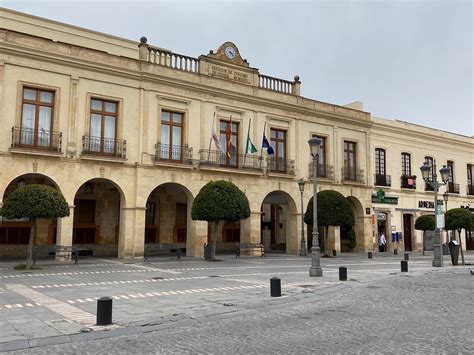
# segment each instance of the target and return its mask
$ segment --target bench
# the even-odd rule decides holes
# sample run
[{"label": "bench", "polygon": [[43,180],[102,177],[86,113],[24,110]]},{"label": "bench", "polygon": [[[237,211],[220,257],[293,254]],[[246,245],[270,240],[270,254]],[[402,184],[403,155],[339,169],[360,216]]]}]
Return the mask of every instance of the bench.
[{"label": "bench", "polygon": [[165,255],[173,253],[177,253],[176,254],[177,261],[181,259],[182,252],[182,248],[177,246],[176,244],[168,243],[160,243],[156,244],[145,244],[144,253],[144,261],[147,261],[150,256],[157,255]]},{"label": "bench", "polygon": [[76,265],[78,262],[78,258],[79,254],[78,250],[76,246],[70,246],[50,245],[45,246],[35,246],[33,249],[33,264],[36,265],[36,260],[40,257],[51,257],[55,258],[56,256],[71,260],[72,261],[73,259]]},{"label": "bench", "polygon": [[260,255],[261,259],[265,257],[265,254],[264,245],[260,243],[236,243],[236,258],[240,258],[241,254],[254,255]]}]

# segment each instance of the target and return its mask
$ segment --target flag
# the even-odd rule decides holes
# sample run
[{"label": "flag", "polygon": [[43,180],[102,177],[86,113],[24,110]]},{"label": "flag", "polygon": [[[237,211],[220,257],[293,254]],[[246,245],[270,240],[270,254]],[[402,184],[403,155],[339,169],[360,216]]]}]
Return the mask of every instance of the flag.
[{"label": "flag", "polygon": [[249,154],[257,152],[257,150],[255,146],[253,144],[250,138],[249,132],[250,130],[250,125],[251,119],[249,122],[248,135],[246,144],[245,153],[246,154],[251,153]]},{"label": "flag", "polygon": [[223,153],[225,153],[225,152],[222,146],[213,126],[212,129],[212,138],[217,148]]},{"label": "flag", "polygon": [[264,133],[263,137],[262,148],[266,148],[267,149],[267,153],[268,155],[272,155],[274,154],[274,150],[273,149],[269,143]]},{"label": "flag", "polygon": [[231,128],[232,130],[232,116],[230,116],[230,122],[228,123],[226,135],[227,145],[226,149],[227,153],[227,158],[231,159],[232,143],[232,133]]}]

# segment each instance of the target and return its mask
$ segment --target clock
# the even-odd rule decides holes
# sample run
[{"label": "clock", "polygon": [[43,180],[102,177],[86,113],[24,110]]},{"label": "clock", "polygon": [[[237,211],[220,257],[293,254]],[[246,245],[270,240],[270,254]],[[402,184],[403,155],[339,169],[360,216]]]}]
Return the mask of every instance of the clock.
[{"label": "clock", "polygon": [[236,54],[235,49],[233,47],[229,46],[227,47],[226,47],[224,51],[226,56],[227,56],[227,58],[232,60],[233,59],[235,58]]}]

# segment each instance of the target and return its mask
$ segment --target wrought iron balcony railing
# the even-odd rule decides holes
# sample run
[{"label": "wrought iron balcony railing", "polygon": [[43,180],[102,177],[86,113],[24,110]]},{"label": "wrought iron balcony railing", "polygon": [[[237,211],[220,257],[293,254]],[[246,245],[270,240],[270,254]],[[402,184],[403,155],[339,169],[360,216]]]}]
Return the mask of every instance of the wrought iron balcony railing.
[{"label": "wrought iron balcony railing", "polygon": [[[334,179],[334,168],[332,165],[322,164],[318,164],[317,169],[317,176],[318,178],[327,179]],[[313,163],[310,163],[308,167],[309,171],[309,178],[312,179],[313,177]]]},{"label": "wrought iron balcony railing", "polygon": [[434,186],[430,183],[426,181],[425,182],[425,191],[434,191]]},{"label": "wrought iron balcony railing", "polygon": [[350,169],[344,166],[341,170],[341,176],[343,181],[351,181],[359,183],[365,183],[364,169]]},{"label": "wrought iron balcony railing", "polygon": [[155,154],[154,158],[155,162],[168,162],[182,164],[192,165],[192,161],[193,149],[191,148],[173,145],[157,143],[155,146]]},{"label": "wrought iron balcony railing", "polygon": [[391,185],[391,176],[389,175],[375,174],[374,176],[374,180],[375,186],[383,186],[390,187]]},{"label": "wrought iron balcony railing", "polygon": [[474,195],[474,185],[470,184],[472,185],[466,185],[466,189],[467,195]]},{"label": "wrought iron balcony railing", "polygon": [[198,151],[199,157],[199,166],[208,166],[228,168],[235,169],[242,169],[257,170],[264,171],[264,166],[262,157],[248,154],[246,156],[245,154],[231,153],[229,158],[227,154],[220,151],[211,150],[207,149],[203,149]]},{"label": "wrought iron balcony railing", "polygon": [[47,151],[57,153],[61,153],[62,137],[62,133],[58,132],[42,130],[37,130],[28,128],[16,127],[12,127],[12,139],[11,148],[23,148],[33,150]]},{"label": "wrought iron balcony railing", "polygon": [[460,192],[460,188],[459,184],[454,183],[450,182],[448,182],[447,187],[447,191],[448,193],[459,194]]},{"label": "wrought iron balcony railing", "polygon": [[402,175],[401,178],[401,188],[408,189],[416,189],[416,176],[412,175]]},{"label": "wrought iron balcony railing", "polygon": [[89,155],[109,157],[113,157],[122,159],[126,159],[126,141],[119,139],[111,139],[84,135],[82,139],[82,155]]},{"label": "wrought iron balcony railing", "polygon": [[269,157],[268,156],[267,161],[269,172],[290,175],[295,175],[295,165],[294,160],[287,159],[275,157]]}]

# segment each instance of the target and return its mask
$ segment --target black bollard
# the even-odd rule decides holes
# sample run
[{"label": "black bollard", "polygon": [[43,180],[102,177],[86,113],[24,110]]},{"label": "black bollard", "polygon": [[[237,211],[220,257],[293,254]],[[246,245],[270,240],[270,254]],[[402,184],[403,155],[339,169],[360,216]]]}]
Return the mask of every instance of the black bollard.
[{"label": "black bollard", "polygon": [[393,255],[398,255],[398,250],[396,249],[393,250]]},{"label": "black bollard", "polygon": [[409,261],[409,253],[404,253],[404,259],[405,261]]},{"label": "black bollard", "polygon": [[345,267],[339,267],[339,280],[342,281],[347,281],[347,268]]},{"label": "black bollard", "polygon": [[333,256],[335,257],[337,254],[336,250],[333,250],[332,253]]},{"label": "black bollard", "polygon": [[112,298],[108,297],[102,297],[97,300],[97,308],[96,325],[107,325],[112,324]]},{"label": "black bollard", "polygon": [[401,262],[401,272],[408,272],[408,261],[404,260],[402,261]]},{"label": "black bollard", "polygon": [[372,259],[373,254],[371,253],[373,252],[368,252],[368,259]]},{"label": "black bollard", "polygon": [[272,277],[270,280],[270,285],[271,297],[281,297],[281,279],[276,277]]}]

